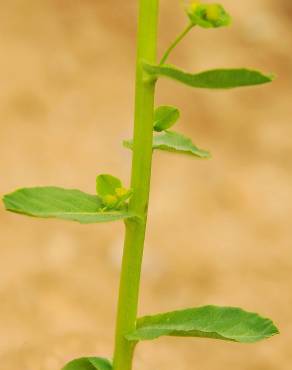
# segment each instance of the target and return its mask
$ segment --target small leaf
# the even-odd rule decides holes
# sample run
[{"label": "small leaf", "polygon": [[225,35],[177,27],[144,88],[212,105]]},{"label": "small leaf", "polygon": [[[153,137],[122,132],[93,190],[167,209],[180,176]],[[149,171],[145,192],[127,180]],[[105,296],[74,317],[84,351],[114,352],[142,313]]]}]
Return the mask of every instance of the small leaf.
[{"label": "small leaf", "polygon": [[[153,149],[161,150],[171,152],[190,155],[202,159],[209,159],[211,156],[209,152],[204,150],[200,149],[194,145],[191,139],[183,135],[173,131],[166,131],[160,134],[154,135],[153,140]],[[132,149],[133,147],[133,141],[124,141],[123,144],[125,148]]]},{"label": "small leaf", "polygon": [[203,159],[207,159],[211,157],[210,152],[200,149],[194,145],[191,139],[179,133],[172,131],[166,131],[161,134],[154,136],[153,141],[153,149],[157,149],[165,151],[191,155]]},{"label": "small leaf", "polygon": [[96,177],[96,184],[97,194],[102,197],[104,196],[111,195],[115,196],[116,194],[116,189],[122,187],[122,184],[119,178],[106,174],[102,174]]},{"label": "small leaf", "polygon": [[103,174],[96,177],[96,187],[97,193],[100,197],[103,205],[105,209],[112,210],[119,210],[122,208],[126,207],[126,201],[130,198],[132,194],[132,190],[122,187],[122,182],[117,178],[111,175]]},{"label": "small leaf", "polygon": [[137,320],[137,329],[125,336],[129,341],[150,340],[163,336],[199,337],[204,338],[219,339],[244,343],[250,343],[259,341],[270,337],[279,333],[271,320],[261,317],[257,314],[245,311],[239,308],[210,306],[204,306],[202,307],[170,312],[156,315],[143,317]]},{"label": "small leaf", "polygon": [[249,86],[264,84],[273,81],[273,76],[265,75],[258,71],[245,69],[216,69],[194,74],[188,73],[173,66],[167,65],[152,65],[144,62],[144,70],[149,74],[158,77],[160,76],[170,78],[189,86],[197,88],[220,89],[226,89]]},{"label": "small leaf", "polygon": [[107,359],[98,357],[89,357],[87,358],[82,358],[76,359],[70,362],[61,369],[63,370],[112,370],[112,366],[111,364]]},{"label": "small leaf", "polygon": [[168,129],[174,125],[176,123],[180,116],[180,112],[179,111],[176,107],[168,106],[160,106],[155,110],[154,115],[154,130],[158,132],[160,132]]},{"label": "small leaf", "polygon": [[200,4],[197,2],[193,2],[187,9],[187,13],[193,25],[197,25],[203,28],[216,28],[230,25],[231,21],[231,17],[225,10],[222,5],[218,4]]},{"label": "small leaf", "polygon": [[125,211],[120,211],[102,212],[102,200],[97,196],[84,193],[79,190],[58,188],[59,187],[36,187],[34,188],[24,188],[4,196],[3,201],[7,210],[13,212],[41,218],[55,218],[67,220],[77,221],[83,224],[114,221],[134,217],[134,215]]}]

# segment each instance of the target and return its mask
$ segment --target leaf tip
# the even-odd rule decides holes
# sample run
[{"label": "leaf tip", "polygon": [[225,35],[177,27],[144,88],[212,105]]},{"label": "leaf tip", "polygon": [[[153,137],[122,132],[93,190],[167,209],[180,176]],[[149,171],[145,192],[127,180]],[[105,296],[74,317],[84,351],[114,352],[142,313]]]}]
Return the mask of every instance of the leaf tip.
[{"label": "leaf tip", "polygon": [[1,194],[1,199],[3,204],[5,208],[5,210],[10,211],[11,209],[10,202],[11,204],[10,199],[13,194],[17,192],[17,191],[10,193],[2,195]]},{"label": "leaf tip", "polygon": [[269,78],[270,82],[272,82],[277,79],[277,75],[272,73],[271,73],[266,76]]},{"label": "leaf tip", "polygon": [[7,194],[1,194],[1,199],[0,197],[1,200],[4,204],[4,206],[7,199]]},{"label": "leaf tip", "polygon": [[281,334],[280,333],[280,330],[279,329],[276,325],[271,319],[266,319],[270,322],[271,328],[271,335],[270,335],[271,337],[277,335]]}]

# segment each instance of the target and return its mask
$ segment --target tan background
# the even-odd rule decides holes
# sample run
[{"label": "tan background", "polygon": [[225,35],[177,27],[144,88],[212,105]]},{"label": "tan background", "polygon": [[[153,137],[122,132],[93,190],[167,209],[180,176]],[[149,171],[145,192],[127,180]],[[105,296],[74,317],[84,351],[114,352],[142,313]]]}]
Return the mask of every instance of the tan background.
[{"label": "tan background", "polygon": [[[205,340],[167,338],[139,345],[134,369],[225,370],[291,370],[292,322],[291,318],[292,296],[292,166],[291,85],[292,41],[291,28],[292,8],[290,0],[224,0],[234,17],[234,24],[231,30],[196,30],[173,55],[172,61],[189,70],[229,66],[249,66],[276,73],[279,77],[272,85],[239,91],[218,92],[194,91],[169,81],[160,81],[156,103],[179,105],[183,113],[178,129],[191,136],[198,145],[213,152],[212,161],[198,161],[178,156],[155,153],[150,213],[142,283],[140,310],[142,314],[213,303],[240,306],[273,318],[281,330],[282,335],[256,345],[241,345]],[[0,3],[0,141],[1,195],[20,186],[55,185],[80,188],[93,194],[96,173],[109,172],[129,181],[130,154],[121,147],[121,140],[131,136],[133,100],[136,12],[136,0],[121,1],[81,0],[8,0]],[[58,370],[68,360],[78,356],[95,354],[110,357],[113,345],[115,309],[123,233],[122,223],[84,226],[67,222],[35,220],[7,213],[0,207],[0,367],[4,370]],[[161,0],[160,53],[183,27],[185,19],[178,0]]]}]

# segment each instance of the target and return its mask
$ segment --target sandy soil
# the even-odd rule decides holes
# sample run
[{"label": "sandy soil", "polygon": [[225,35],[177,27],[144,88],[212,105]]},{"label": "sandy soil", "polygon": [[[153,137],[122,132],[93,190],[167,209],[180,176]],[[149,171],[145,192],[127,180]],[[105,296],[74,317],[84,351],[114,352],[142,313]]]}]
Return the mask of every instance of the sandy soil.
[{"label": "sandy soil", "polygon": [[[157,103],[178,105],[183,111],[179,130],[191,136],[198,145],[212,151],[212,161],[200,161],[159,153],[155,153],[149,224],[142,283],[140,310],[142,314],[213,303],[240,306],[273,318],[283,333],[271,340],[254,345],[241,345],[205,340],[167,338],[139,345],[135,369],[224,370],[291,370],[292,308],[292,128],[291,123],[292,43],[291,26],[292,8],[290,0],[247,0],[239,2],[224,0],[234,16],[233,30],[208,31],[196,30],[173,55],[172,61],[189,70],[226,66],[249,66],[273,72],[279,76],[272,86],[225,92],[194,91],[167,81],[159,83]],[[0,144],[1,194],[21,186],[52,185],[75,187],[94,193],[95,175],[100,172],[110,172],[128,181],[131,155],[121,147],[121,141],[131,135],[133,100],[136,11],[136,1],[50,0],[9,0],[0,3]],[[81,226],[67,222],[35,220],[7,213],[0,207],[0,362],[2,370],[58,370],[68,360],[81,355],[112,356],[115,310],[123,232],[122,224]],[[160,53],[181,29],[185,20],[178,0],[161,0]]]}]

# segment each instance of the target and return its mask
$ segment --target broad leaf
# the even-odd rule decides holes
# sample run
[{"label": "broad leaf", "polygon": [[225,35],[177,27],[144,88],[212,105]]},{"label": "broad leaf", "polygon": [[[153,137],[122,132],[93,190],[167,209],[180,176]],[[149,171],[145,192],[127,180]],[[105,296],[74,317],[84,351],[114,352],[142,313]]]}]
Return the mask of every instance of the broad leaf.
[{"label": "broad leaf", "polygon": [[55,218],[67,220],[77,221],[84,224],[93,223],[115,221],[135,216],[125,211],[118,211],[106,212],[102,211],[102,204],[101,199],[97,196],[88,194],[77,190],[54,187],[37,187],[33,188],[24,188],[4,196],[3,201],[7,210],[14,212],[36,217],[47,218]]},{"label": "broad leaf", "polygon": [[186,72],[170,65],[155,65],[144,63],[144,70],[149,74],[153,76],[170,78],[187,85],[196,88],[219,89],[227,89],[241,87],[264,84],[273,81],[273,76],[269,75],[265,75],[258,71],[245,69],[216,69],[194,74]]},{"label": "broad leaf", "polygon": [[[154,135],[153,140],[153,149],[161,150],[165,151],[194,156],[201,159],[207,159],[211,157],[209,152],[201,149],[194,145],[191,139],[183,135],[173,131],[166,131],[160,134]],[[124,141],[123,143],[126,148],[133,149],[133,141]]]},{"label": "broad leaf", "polygon": [[150,340],[163,336],[201,337],[206,338],[219,339],[244,343],[251,343],[268,338],[278,333],[278,329],[274,325],[272,321],[268,319],[260,317],[258,314],[247,312],[239,308],[210,306],[203,306],[205,307],[193,308],[184,310],[165,313],[152,316],[148,316],[138,319],[137,325],[137,329],[127,335],[126,338],[131,341]]},{"label": "broad leaf", "polygon": [[197,2],[193,2],[187,9],[187,13],[193,25],[197,25],[203,28],[216,28],[230,25],[231,21],[231,17],[220,4],[200,4]]},{"label": "broad leaf", "polygon": [[154,130],[158,132],[160,132],[168,129],[174,125],[177,121],[179,118],[180,114],[179,110],[175,107],[169,106],[160,106],[155,110],[154,115]]},{"label": "broad leaf", "polygon": [[98,357],[90,357],[86,358],[82,358],[76,359],[70,362],[64,367],[63,366],[62,370],[112,370],[112,366],[110,362],[107,359]]},{"label": "broad leaf", "polygon": [[122,184],[119,178],[106,174],[102,174],[96,177],[96,184],[97,194],[100,196],[112,195],[116,195],[116,189],[122,187]]}]

